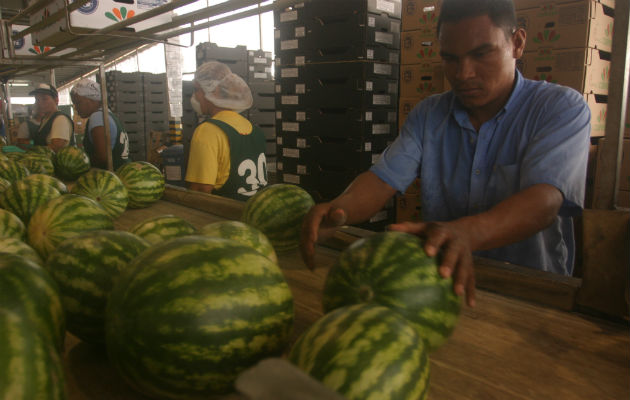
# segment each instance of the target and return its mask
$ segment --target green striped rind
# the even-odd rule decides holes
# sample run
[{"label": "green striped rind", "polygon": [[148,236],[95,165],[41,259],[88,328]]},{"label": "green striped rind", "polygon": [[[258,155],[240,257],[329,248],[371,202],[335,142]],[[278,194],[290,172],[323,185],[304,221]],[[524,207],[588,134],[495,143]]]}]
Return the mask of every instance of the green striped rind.
[{"label": "green striped rind", "polygon": [[36,174],[34,173],[51,175],[54,174],[54,165],[51,159],[46,156],[47,155],[32,153],[26,153],[18,162],[28,169],[31,174]]},{"label": "green striped rind", "polygon": [[15,238],[20,240],[25,238],[26,229],[25,224],[21,221],[19,217],[7,210],[0,209],[0,238]]},{"label": "green striped rind", "polygon": [[20,180],[29,175],[28,169],[19,163],[19,162],[11,160],[0,160],[0,178],[4,178],[10,182],[15,182]]},{"label": "green striped rind", "polygon": [[90,169],[90,163],[88,155],[83,150],[73,146],[66,146],[57,151],[55,159],[55,174],[61,179],[65,181],[73,181]]},{"label": "green striped rind", "polygon": [[135,235],[122,231],[94,231],[62,242],[50,255],[46,263],[46,267],[59,286],[62,303],[65,311],[67,329],[77,337],[88,343],[95,344],[101,344],[105,342],[104,331],[106,302],[113,286],[120,274],[136,256],[149,247],[149,243]]},{"label": "green striped rind", "polygon": [[67,194],[68,192],[67,186],[62,181],[55,177],[49,175],[41,174],[32,174],[22,179],[22,181],[40,181],[54,187],[56,189],[62,194]]},{"label": "green striped rind", "polygon": [[104,209],[93,200],[86,197],[72,194],[66,194],[52,200],[37,209],[31,218],[27,228],[28,243],[46,260],[49,253],[62,242],[83,232],[105,229],[113,229],[113,222]]},{"label": "green striped rind", "polygon": [[361,304],[340,308],[326,315],[316,322],[300,337],[291,350],[289,357],[290,361],[326,386],[336,391],[349,400],[407,399],[411,400],[426,399],[429,387],[430,369],[427,353],[424,348],[423,342],[411,324],[398,314],[385,307],[369,304]]},{"label": "green striped rind", "polygon": [[142,208],[147,207],[157,201],[162,197],[165,186],[164,178],[159,169],[150,163],[142,161],[135,161],[123,165],[115,172],[119,177],[127,189],[129,198],[129,202],[128,206],[131,208]]},{"label": "green striped rind", "polygon": [[65,331],[65,319],[57,285],[48,273],[40,266],[23,257],[14,254],[0,253],[0,309],[6,309],[26,316],[36,327],[44,335],[61,351],[63,346]]},{"label": "green striped rind", "polygon": [[31,217],[38,207],[61,195],[57,189],[50,185],[41,181],[20,180],[14,183],[0,195],[0,206],[12,212],[16,215],[27,225]]},{"label": "green striped rind", "polygon": [[2,177],[0,177],[0,194],[10,186],[11,182],[8,180]]},{"label": "green striped rind", "polygon": [[256,251],[231,240],[201,236],[187,236],[166,241],[145,251],[132,262],[112,291],[107,307],[106,335],[109,358],[128,382],[138,390],[152,397],[179,399],[208,398],[208,395],[225,393],[231,390],[237,374],[264,358],[281,353],[290,335],[293,319],[293,305],[291,292],[278,266]]},{"label": "green striped rind", "polygon": [[365,302],[371,302],[385,306],[397,311],[414,324],[430,350],[434,350],[445,342],[457,323],[460,309],[460,299],[454,294],[451,279],[440,278],[436,259],[427,256],[418,237],[409,234],[391,231],[377,234],[357,241],[343,251],[328,275],[324,288],[323,299],[324,310],[329,311],[341,306]]},{"label": "green striped rind", "polygon": [[9,153],[5,153],[6,159],[8,159],[16,162],[20,160],[23,156],[26,153],[22,152],[11,152]]},{"label": "green striped rind", "polygon": [[284,184],[276,184],[265,187],[246,202],[241,219],[244,222],[262,231],[272,243],[276,251],[285,251],[298,247],[302,222],[303,218],[314,204],[312,197],[303,189],[296,185]]},{"label": "green striped rind", "polygon": [[0,352],[1,356],[0,365],[0,398],[9,400],[31,400],[35,399],[58,400],[66,399],[65,384],[63,366],[60,356],[49,339],[36,329],[32,322],[24,315],[0,307]]},{"label": "green striped rind", "polygon": [[44,264],[41,258],[35,250],[30,246],[21,240],[16,238],[0,238],[0,253],[8,253],[16,255],[21,256],[37,264],[38,265],[43,266]]},{"label": "green striped rind", "polygon": [[179,217],[172,215],[161,215],[144,220],[132,228],[130,232],[146,240],[151,244],[156,244],[172,238],[196,234],[198,230],[189,222]]},{"label": "green striped rind", "polygon": [[126,210],[128,202],[128,197],[127,190],[120,179],[112,172],[101,169],[92,169],[79,177],[76,181],[72,189],[72,193],[85,196],[91,198],[100,204],[113,219],[119,216]]},{"label": "green striped rind", "polygon": [[229,221],[220,221],[208,224],[201,228],[200,233],[207,236],[211,236],[234,240],[240,243],[251,247],[268,258],[277,265],[278,261],[277,256],[271,243],[267,237],[259,230],[252,226],[239,221]]},{"label": "green striped rind", "polygon": [[46,146],[33,146],[27,150],[26,154],[36,154],[45,156],[51,160],[53,162],[56,156],[55,153],[50,147]]}]

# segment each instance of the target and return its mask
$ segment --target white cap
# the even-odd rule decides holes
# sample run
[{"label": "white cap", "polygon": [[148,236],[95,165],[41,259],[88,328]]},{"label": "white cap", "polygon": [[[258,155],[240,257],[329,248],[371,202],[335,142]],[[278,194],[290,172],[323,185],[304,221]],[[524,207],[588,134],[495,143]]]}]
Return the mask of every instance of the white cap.
[{"label": "white cap", "polygon": [[102,100],[100,84],[95,81],[87,79],[82,79],[75,84],[71,90],[71,94],[76,94],[76,95],[100,102]]},{"label": "white cap", "polygon": [[253,102],[251,91],[246,82],[239,76],[231,72],[228,66],[222,63],[214,61],[210,61],[203,64],[196,70],[194,80],[199,84],[203,91],[206,99],[219,107],[240,112],[251,107]]}]

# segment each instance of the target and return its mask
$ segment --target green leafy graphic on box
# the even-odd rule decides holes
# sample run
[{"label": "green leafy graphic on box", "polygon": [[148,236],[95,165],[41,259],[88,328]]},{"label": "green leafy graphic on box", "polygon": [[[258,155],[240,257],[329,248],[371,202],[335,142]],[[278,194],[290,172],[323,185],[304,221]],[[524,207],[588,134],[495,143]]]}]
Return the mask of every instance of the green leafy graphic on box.
[{"label": "green leafy graphic on box", "polygon": [[116,8],[112,8],[112,12],[106,12],[105,15],[108,18],[114,21],[118,22],[131,18],[136,14],[133,10],[127,11],[126,7],[121,7],[120,9]]},{"label": "green leafy graphic on box", "polygon": [[419,19],[420,26],[421,25],[430,25],[434,24],[437,20],[437,15],[436,13],[432,11],[433,12],[427,12],[422,15]]},{"label": "green leafy graphic on box", "polygon": [[549,61],[554,60],[554,55],[552,49],[548,48],[541,48],[543,49],[539,49],[534,59],[537,61]]},{"label": "green leafy graphic on box", "polygon": [[417,58],[423,59],[434,58],[437,56],[437,52],[434,51],[433,48],[430,48],[426,49],[422,49],[416,54]]},{"label": "green leafy graphic on box", "polygon": [[602,71],[601,76],[602,81],[608,81],[610,77],[610,73],[609,66],[605,66]]},{"label": "green leafy graphic on box", "polygon": [[546,29],[542,31],[544,32],[538,32],[536,36],[532,39],[536,43],[551,43],[556,41],[560,39],[560,35],[557,34],[555,30],[550,30]]},{"label": "green leafy graphic on box", "polygon": [[436,92],[436,88],[433,86],[431,82],[422,82],[416,89],[417,92],[420,93],[434,93]]},{"label": "green leafy graphic on box", "polygon": [[34,54],[39,55],[47,52],[51,50],[52,48],[53,47],[45,46],[33,46],[33,47],[28,49],[29,52]]},{"label": "green leafy graphic on box", "polygon": [[534,80],[545,81],[552,83],[558,83],[557,79],[556,78],[555,80],[551,74],[547,75],[546,73],[542,73],[542,74],[534,76]]},{"label": "green leafy graphic on box", "polygon": [[598,123],[604,123],[606,120],[607,114],[607,110],[600,110],[598,115],[597,118]]}]

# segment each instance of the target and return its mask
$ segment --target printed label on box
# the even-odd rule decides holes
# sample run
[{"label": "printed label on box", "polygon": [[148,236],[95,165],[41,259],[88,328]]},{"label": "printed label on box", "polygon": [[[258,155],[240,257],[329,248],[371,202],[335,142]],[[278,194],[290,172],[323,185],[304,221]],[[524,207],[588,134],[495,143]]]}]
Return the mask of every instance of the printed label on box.
[{"label": "printed label on box", "polygon": [[283,169],[283,163],[280,161],[279,160],[276,164],[276,167],[278,171],[282,171]]},{"label": "printed label on box", "polygon": [[376,9],[380,11],[384,11],[388,13],[394,13],[395,11],[395,4],[392,2],[385,0],[377,0],[376,5]]},{"label": "printed label on box", "polygon": [[369,152],[371,151],[371,142],[366,142],[364,145],[364,151]]},{"label": "printed label on box", "polygon": [[306,139],[302,138],[298,138],[296,142],[296,146],[299,148],[306,148],[307,146]]},{"label": "printed label on box", "polygon": [[374,50],[372,49],[367,49],[366,56],[367,59],[369,60],[374,59]]},{"label": "printed label on box", "polygon": [[267,62],[267,58],[259,57],[254,57],[254,61],[253,59],[254,64],[266,64]]},{"label": "printed label on box", "polygon": [[281,85],[277,84],[275,86],[275,93],[280,93],[281,91]]},{"label": "printed label on box", "polygon": [[286,96],[281,96],[281,104],[286,105],[298,105],[299,97],[297,96],[288,96],[284,95]]},{"label": "printed label on box", "polygon": [[368,121],[372,121],[372,112],[369,112],[369,111],[365,113],[365,120]]},{"label": "printed label on box", "polygon": [[282,125],[282,129],[283,131],[294,132],[299,132],[299,123],[295,122],[283,122]]},{"label": "printed label on box", "polygon": [[276,119],[282,119],[282,112],[280,111],[276,111]]},{"label": "printed label on box", "polygon": [[297,173],[301,175],[307,175],[307,167],[304,165],[298,165],[297,168]]},{"label": "printed label on box", "polygon": [[380,156],[380,154],[373,154],[371,159],[371,163],[374,164],[377,162]]},{"label": "printed label on box", "polygon": [[304,37],[306,36],[306,32],[305,27],[296,27],[295,30],[295,37],[297,38]]},{"label": "printed label on box", "polygon": [[295,59],[295,64],[298,65],[305,65],[305,56],[296,56]]},{"label": "printed label on box", "polygon": [[298,12],[297,10],[294,10],[290,11],[284,12],[280,14],[280,22],[287,22],[294,21],[298,19]]},{"label": "printed label on box", "polygon": [[388,95],[373,95],[373,100],[372,104],[377,105],[387,105],[391,104],[391,97]]},{"label": "printed label on box", "polygon": [[369,17],[368,18],[368,26],[371,27],[375,27],[376,25],[376,18],[371,16]]},{"label": "printed label on box", "polygon": [[372,129],[372,134],[376,135],[381,134],[389,134],[390,132],[390,125],[388,124],[373,124]]},{"label": "printed label on box", "polygon": [[299,121],[306,121],[306,113],[304,112],[296,112],[296,120]]},{"label": "printed label on box", "polygon": [[306,92],[305,84],[296,84],[295,90],[297,94],[305,94]]},{"label": "printed label on box", "polygon": [[284,78],[297,78],[299,74],[299,72],[298,68],[282,68],[281,71],[281,77]]},{"label": "printed label on box", "polygon": [[165,166],[165,172],[166,180],[173,181],[178,181],[182,179],[182,173],[181,166],[167,166],[169,165]]},{"label": "printed label on box", "polygon": [[373,91],[373,82],[371,81],[366,81],[366,91]]},{"label": "printed label on box", "polygon": [[257,79],[266,79],[268,77],[268,73],[264,72],[256,72],[258,73],[254,73],[254,78]]},{"label": "printed label on box", "polygon": [[283,156],[291,158],[299,158],[300,153],[299,149],[285,148],[283,148]]},{"label": "printed label on box", "polygon": [[391,65],[385,64],[376,63],[375,62],[373,71],[375,74],[390,75],[391,75],[392,71]]},{"label": "printed label on box", "polygon": [[283,176],[283,181],[287,183],[290,183],[299,185],[300,183],[300,177],[297,175],[292,174],[288,174],[284,173]]},{"label": "printed label on box", "polygon": [[276,142],[278,145],[282,145],[283,143],[283,138],[279,136],[278,136],[276,140]]},{"label": "printed label on box", "polygon": [[393,34],[389,33],[381,32],[375,32],[375,42],[380,43],[391,45],[393,44],[393,40],[394,38]]},{"label": "printed label on box", "polygon": [[281,50],[287,50],[298,49],[298,40],[296,39],[291,39],[293,40],[289,40],[281,41]]}]

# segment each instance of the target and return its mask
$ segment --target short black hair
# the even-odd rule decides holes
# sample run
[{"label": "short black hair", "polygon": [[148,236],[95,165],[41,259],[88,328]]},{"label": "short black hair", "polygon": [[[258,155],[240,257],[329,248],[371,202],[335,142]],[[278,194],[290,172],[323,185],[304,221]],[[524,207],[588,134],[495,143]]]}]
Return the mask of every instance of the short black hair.
[{"label": "short black hair", "polygon": [[443,0],[437,24],[437,34],[439,35],[442,24],[448,22],[457,22],[466,18],[487,15],[496,26],[502,28],[508,38],[512,35],[517,28],[517,23],[514,5],[512,0]]}]

